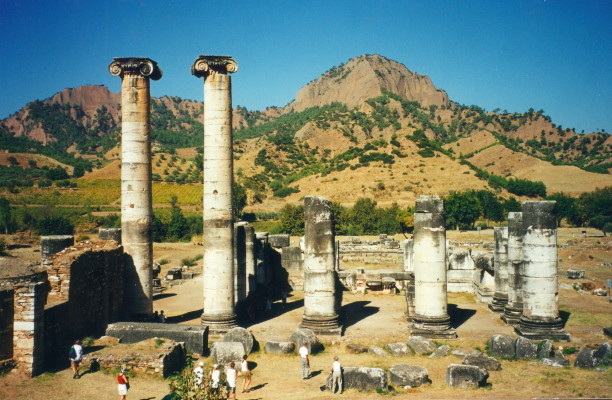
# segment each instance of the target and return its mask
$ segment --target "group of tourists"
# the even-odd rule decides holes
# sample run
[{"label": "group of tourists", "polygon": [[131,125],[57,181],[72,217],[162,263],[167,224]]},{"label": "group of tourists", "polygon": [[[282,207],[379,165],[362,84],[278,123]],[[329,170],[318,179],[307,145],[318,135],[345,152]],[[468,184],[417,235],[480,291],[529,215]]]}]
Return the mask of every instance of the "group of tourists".
[{"label": "group of tourists", "polygon": [[166,317],[164,313],[164,310],[161,310],[158,314],[158,311],[154,311],[153,315],[152,316],[152,322],[162,323],[166,323]]},{"label": "group of tourists", "polygon": [[[234,400],[236,399],[236,388],[239,375],[236,367],[235,362],[231,362],[226,370],[226,378],[228,395],[228,399],[232,395]],[[241,371],[240,376],[243,378],[242,393],[248,393],[250,390],[250,386],[252,379],[252,374],[247,359],[247,355],[244,355],[240,367]],[[214,364],[209,376],[210,380],[210,386],[213,390],[217,390],[219,388],[221,373],[218,367],[218,364]],[[200,362],[193,372],[194,376],[194,386],[198,388],[202,387],[204,375],[204,363]]]}]

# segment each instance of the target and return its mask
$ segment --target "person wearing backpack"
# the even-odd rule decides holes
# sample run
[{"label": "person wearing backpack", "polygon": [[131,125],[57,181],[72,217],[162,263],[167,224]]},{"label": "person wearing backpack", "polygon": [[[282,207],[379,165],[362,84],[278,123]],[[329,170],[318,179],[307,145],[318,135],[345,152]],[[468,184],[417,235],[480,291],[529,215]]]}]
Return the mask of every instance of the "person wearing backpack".
[{"label": "person wearing backpack", "polygon": [[73,372],[73,379],[79,379],[80,377],[79,372],[78,374],[79,367],[83,357],[83,351],[80,340],[77,340],[74,345],[70,348],[69,353],[69,357],[71,365]]}]

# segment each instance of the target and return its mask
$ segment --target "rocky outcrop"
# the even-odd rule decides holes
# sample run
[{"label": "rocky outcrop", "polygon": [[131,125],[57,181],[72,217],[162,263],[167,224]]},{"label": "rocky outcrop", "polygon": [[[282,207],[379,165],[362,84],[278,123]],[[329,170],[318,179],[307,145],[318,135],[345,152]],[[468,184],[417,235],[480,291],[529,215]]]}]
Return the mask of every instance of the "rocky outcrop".
[{"label": "rocky outcrop", "polygon": [[449,101],[447,93],[435,87],[429,77],[409,70],[402,64],[378,55],[362,55],[349,60],[346,64],[332,68],[314,81],[309,83],[299,91],[294,102],[288,106],[290,110],[300,111],[312,107],[338,102],[346,104],[349,108],[358,107],[367,99],[380,96],[382,89],[395,93],[406,99],[419,102],[423,107],[449,105]]}]

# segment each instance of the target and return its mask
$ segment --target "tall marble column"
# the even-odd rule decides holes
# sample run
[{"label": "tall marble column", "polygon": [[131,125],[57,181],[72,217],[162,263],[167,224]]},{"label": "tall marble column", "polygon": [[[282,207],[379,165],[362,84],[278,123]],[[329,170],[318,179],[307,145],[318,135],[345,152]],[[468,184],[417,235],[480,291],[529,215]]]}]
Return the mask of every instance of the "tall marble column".
[{"label": "tall marble column", "polygon": [[247,222],[241,222],[243,221],[235,223],[234,227],[234,300],[236,305],[245,300],[247,295],[246,268],[246,228]]},{"label": "tall marble column", "polygon": [[203,288],[204,296],[204,311],[202,315],[202,323],[209,326],[210,331],[214,334],[220,334],[236,326],[236,315],[234,309],[233,211],[232,206],[233,187],[232,124],[231,78],[229,74],[237,71],[239,65],[229,56],[208,56],[202,55],[197,58],[191,69],[193,75],[204,78],[204,181],[203,212],[204,270]]},{"label": "tall marble column", "polygon": [[406,315],[407,321],[411,322],[415,312],[415,307],[414,303],[415,299],[415,281],[413,263],[413,239],[407,239],[402,242],[403,254],[403,264],[406,278],[405,283],[405,291],[407,308]]},{"label": "tall marble column", "polygon": [[415,281],[415,311],[410,328],[411,334],[428,337],[456,338],[455,330],[450,328],[450,318],[447,311],[447,275],[445,221],[442,198],[435,196],[421,196],[416,202],[416,210],[414,217],[413,258]]},{"label": "tall marble column", "polygon": [[247,297],[252,293],[256,293],[256,283],[255,278],[256,260],[255,237],[255,233],[253,225],[247,223],[244,225],[245,233],[245,253],[246,251],[245,260],[246,290]]},{"label": "tall marble column", "polygon": [[518,325],[520,317],[522,316],[523,304],[521,267],[523,260],[522,244],[523,240],[522,212],[510,212],[508,215],[508,302],[504,308],[504,312],[501,317],[508,325]]},{"label": "tall marble column", "polygon": [[495,247],[494,256],[495,290],[492,301],[489,305],[490,309],[496,312],[503,312],[504,308],[508,301],[508,258],[507,254],[508,234],[508,227],[494,227],[494,241]]},{"label": "tall marble column", "polygon": [[304,200],[305,224],[304,257],[304,312],[301,326],[311,329],[319,334],[341,334],[341,328],[339,320],[340,303],[336,297],[342,294],[336,290],[337,273],[335,267],[333,220],[332,203],[328,200],[319,196],[306,196]]},{"label": "tall marble column", "polygon": [[520,326],[515,328],[516,332],[522,336],[532,339],[550,339],[569,340],[569,336],[563,329],[563,320],[559,317],[558,302],[558,290],[557,267],[558,257],[557,250],[556,201],[525,201],[522,207],[522,218],[524,234],[523,241],[523,261],[521,274],[523,278],[523,314],[520,318]]},{"label": "tall marble column", "polygon": [[151,229],[153,214],[152,206],[151,171],[150,104],[150,79],[157,80],[161,78],[162,72],[157,63],[147,58],[116,58],[109,66],[110,75],[119,76],[122,80],[121,106],[122,110],[122,134],[121,145],[122,151],[121,174],[121,241],[128,259],[125,281],[125,304],[133,319],[148,319],[152,314],[152,267],[153,255]]}]

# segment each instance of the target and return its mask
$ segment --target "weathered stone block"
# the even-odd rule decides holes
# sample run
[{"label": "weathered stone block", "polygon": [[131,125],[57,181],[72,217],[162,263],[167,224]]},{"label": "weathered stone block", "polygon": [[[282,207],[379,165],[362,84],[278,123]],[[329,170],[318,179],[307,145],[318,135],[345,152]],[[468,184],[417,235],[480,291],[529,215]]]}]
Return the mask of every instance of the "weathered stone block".
[{"label": "weathered stone block", "polygon": [[476,366],[488,370],[492,370],[494,371],[501,370],[501,363],[496,359],[492,357],[487,356],[483,354],[475,354],[471,355],[466,355],[463,360],[462,364]]},{"label": "weathered stone block", "polygon": [[223,340],[225,342],[239,342],[243,344],[244,350],[244,354],[248,355],[252,352],[254,345],[255,341],[254,337],[251,332],[241,327],[236,327],[231,329],[224,335]]},{"label": "weathered stone block", "polygon": [[315,354],[323,350],[323,347],[315,333],[311,329],[298,327],[290,337],[289,341],[294,342],[297,348],[302,347],[303,343],[307,343],[309,350],[310,354]]},{"label": "weathered stone block", "polygon": [[100,228],[99,231],[99,239],[102,240],[113,240],[119,243],[121,243],[121,229],[119,228]]},{"label": "weathered stone block", "polygon": [[269,235],[268,238],[269,245],[275,248],[281,248],[290,246],[290,236],[287,234],[278,234],[276,235]]},{"label": "weathered stone block", "polygon": [[405,364],[398,364],[400,365],[395,365],[390,368],[390,380],[392,384],[398,385],[404,387],[404,386],[417,387],[429,382],[428,371],[426,368],[419,366],[413,366]]},{"label": "weathered stone block", "polygon": [[612,365],[612,345],[608,342],[603,342],[594,353],[593,356],[596,359],[597,365],[605,365],[607,366]]},{"label": "weathered stone block", "polygon": [[538,352],[537,354],[538,358],[549,358],[553,355],[554,349],[554,342],[551,340],[547,339],[542,342],[538,345]]},{"label": "weathered stone block", "polygon": [[435,351],[430,355],[430,358],[437,358],[444,357],[448,355],[451,349],[449,345],[444,345],[437,347]]},{"label": "weathered stone block", "polygon": [[265,352],[269,354],[282,355],[295,353],[294,352],[296,348],[295,343],[288,341],[268,340],[265,345]]},{"label": "weathered stone block", "polygon": [[74,245],[74,236],[70,235],[53,235],[49,236],[41,236],[41,254],[43,259],[48,258],[57,253],[65,249]]},{"label": "weathered stone block", "polygon": [[391,343],[384,346],[384,347],[391,355],[396,356],[405,356],[403,355],[411,354],[412,352],[406,343],[398,342],[394,343]]},{"label": "weathered stone block", "polygon": [[445,381],[447,386],[451,388],[462,388],[466,389],[484,386],[489,376],[487,370],[476,366],[456,364],[450,364],[447,369]]},{"label": "weathered stone block", "polygon": [[594,368],[598,365],[596,360],[594,356],[595,350],[586,348],[582,348],[578,354],[573,366],[585,369],[589,369]]},{"label": "weathered stone block", "polygon": [[538,354],[538,348],[537,343],[529,339],[523,337],[519,337],[516,341],[516,358],[526,360],[536,359]]},{"label": "weathered stone block", "polygon": [[236,363],[238,366],[242,360],[244,353],[244,348],[242,342],[214,342],[211,352],[211,356],[213,357],[215,363],[220,365],[227,366],[232,362]]},{"label": "weathered stone block", "polygon": [[369,352],[377,356],[387,357],[391,357],[390,356],[385,350],[380,347],[376,346],[372,346],[369,348]]},{"label": "weathered stone block", "polygon": [[[379,390],[388,391],[388,381],[387,372],[381,368],[359,367],[343,367],[343,385],[344,389],[356,389],[360,391],[371,390]],[[326,381],[326,386],[330,391],[332,387],[332,374],[330,374]]]},{"label": "weathered stone block", "polygon": [[436,347],[435,343],[431,340],[418,336],[411,336],[408,341],[408,346],[417,354],[429,354],[435,351]]},{"label": "weathered stone block", "polygon": [[120,339],[122,343],[134,343],[155,337],[168,339],[179,342],[184,342],[186,350],[197,354],[204,355],[208,352],[208,327],[200,325],[181,325],[157,323],[118,322],[107,326],[106,333],[107,336],[115,337]]},{"label": "weathered stone block", "polygon": [[580,279],[584,278],[585,270],[568,269],[567,272],[567,277],[570,279]]},{"label": "weathered stone block", "polygon": [[562,367],[569,366],[570,364],[569,360],[566,359],[561,352],[557,351],[555,351],[553,356],[551,357],[542,358],[541,363],[544,365],[554,367]]},{"label": "weathered stone block", "polygon": [[368,348],[365,346],[360,344],[350,343],[346,345],[346,349],[349,353],[354,354],[368,353]]},{"label": "weathered stone block", "polygon": [[502,335],[494,335],[489,342],[489,349],[491,353],[494,357],[508,358],[509,359],[514,358],[516,354],[516,348],[515,341],[516,341],[513,337]]}]

